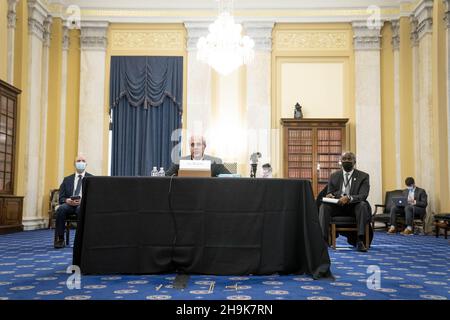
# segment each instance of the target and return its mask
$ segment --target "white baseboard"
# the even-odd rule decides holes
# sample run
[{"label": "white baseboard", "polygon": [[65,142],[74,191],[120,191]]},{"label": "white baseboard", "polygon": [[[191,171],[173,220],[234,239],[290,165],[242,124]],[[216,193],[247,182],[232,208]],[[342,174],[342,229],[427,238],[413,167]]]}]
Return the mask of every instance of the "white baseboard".
[{"label": "white baseboard", "polygon": [[24,231],[28,231],[35,230],[43,229],[47,228],[48,224],[48,220],[43,218],[38,218],[26,219],[26,217],[23,221]]}]

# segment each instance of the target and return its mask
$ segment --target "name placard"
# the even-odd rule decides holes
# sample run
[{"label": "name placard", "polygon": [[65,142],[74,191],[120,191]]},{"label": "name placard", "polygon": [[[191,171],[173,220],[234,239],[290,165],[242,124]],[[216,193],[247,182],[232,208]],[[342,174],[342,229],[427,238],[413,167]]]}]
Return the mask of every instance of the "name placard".
[{"label": "name placard", "polygon": [[209,160],[180,160],[179,169],[182,170],[190,170],[207,171],[211,170],[211,161]]}]

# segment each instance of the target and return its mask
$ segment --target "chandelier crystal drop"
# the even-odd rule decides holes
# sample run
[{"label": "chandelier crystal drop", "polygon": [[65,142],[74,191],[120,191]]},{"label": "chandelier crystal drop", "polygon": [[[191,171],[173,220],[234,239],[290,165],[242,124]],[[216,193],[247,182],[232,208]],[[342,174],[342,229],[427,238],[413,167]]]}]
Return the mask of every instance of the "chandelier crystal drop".
[{"label": "chandelier crystal drop", "polygon": [[[241,35],[242,29],[241,24],[235,23],[230,7],[225,8],[224,0],[220,0],[220,5],[219,14],[217,18],[213,23],[209,25],[209,34],[205,37],[201,37],[197,44],[197,59],[210,65],[216,71],[223,75],[229,74],[243,64],[247,64],[253,60],[254,56],[254,42],[250,37]],[[227,0],[229,4],[231,0]]]}]

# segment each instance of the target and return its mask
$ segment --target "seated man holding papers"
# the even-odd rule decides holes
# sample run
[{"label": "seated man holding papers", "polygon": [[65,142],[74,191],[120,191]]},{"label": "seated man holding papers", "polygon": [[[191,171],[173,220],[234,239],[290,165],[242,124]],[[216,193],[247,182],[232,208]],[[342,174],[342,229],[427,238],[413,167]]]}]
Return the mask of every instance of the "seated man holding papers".
[{"label": "seated man holding papers", "polygon": [[[210,172],[212,177],[216,177],[220,174],[228,174],[230,173],[225,167],[222,163],[221,159],[204,154],[206,147],[206,142],[204,137],[200,136],[192,136],[190,139],[190,156],[181,157],[180,164],[173,164],[166,173],[166,176],[178,175],[183,176],[191,175],[200,176],[204,176],[201,172],[207,170],[206,165],[210,165]],[[180,166],[181,164],[181,170],[186,170],[187,174],[179,174]],[[189,174],[189,172],[193,172],[197,170],[197,174]],[[191,161],[183,162],[186,160],[196,160],[192,162]]]},{"label": "seated man holding papers", "polygon": [[365,227],[371,218],[370,206],[366,200],[369,194],[370,185],[369,184],[369,175],[362,171],[355,169],[356,158],[354,154],[350,152],[344,152],[341,157],[342,169],[331,174],[328,183],[327,195],[322,200],[322,204],[319,211],[319,219],[323,234],[324,239],[328,241],[329,228],[331,217],[338,216],[351,216],[355,217],[358,228],[357,237],[355,243],[358,251],[367,251],[363,241],[365,234]]}]

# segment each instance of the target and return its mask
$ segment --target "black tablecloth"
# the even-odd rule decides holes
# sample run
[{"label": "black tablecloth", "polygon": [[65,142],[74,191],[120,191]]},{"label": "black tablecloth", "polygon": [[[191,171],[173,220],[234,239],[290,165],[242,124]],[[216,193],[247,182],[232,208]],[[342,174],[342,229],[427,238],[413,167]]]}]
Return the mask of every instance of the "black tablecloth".
[{"label": "black tablecloth", "polygon": [[73,264],[79,265],[83,274],[145,274],[173,272],[226,275],[289,273],[299,274],[306,273],[318,277],[330,277],[330,261],[326,244],[323,240],[310,182],[302,180],[234,178],[130,177],[89,177],[84,180],[80,220],[75,238]]}]

